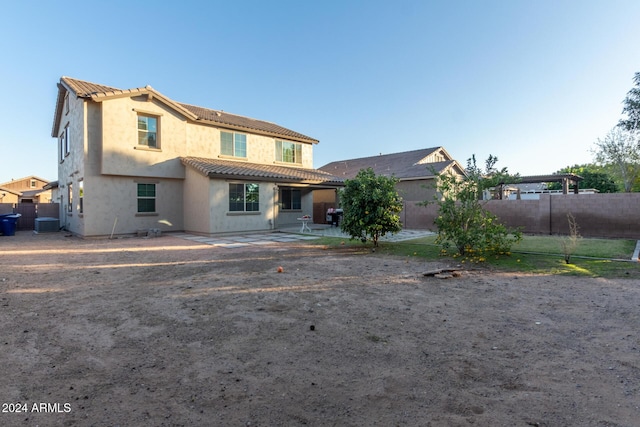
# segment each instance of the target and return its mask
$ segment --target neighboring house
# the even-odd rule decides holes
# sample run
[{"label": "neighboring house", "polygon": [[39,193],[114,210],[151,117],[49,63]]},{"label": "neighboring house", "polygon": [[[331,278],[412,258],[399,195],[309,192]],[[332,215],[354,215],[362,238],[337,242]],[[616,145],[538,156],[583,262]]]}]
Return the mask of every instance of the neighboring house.
[{"label": "neighboring house", "polygon": [[313,169],[313,147],[318,140],[273,123],[177,102],[168,98],[149,86],[124,90],[65,77],[59,81],[52,136],[58,139],[58,186],[63,215],[60,222],[71,232],[85,236],[135,233],[139,230],[157,228],[166,231],[184,231],[206,234],[215,233],[271,230],[297,223],[297,218],[312,211],[313,190],[341,188],[344,180],[329,173]]},{"label": "neighboring house", "polygon": [[436,174],[451,173],[456,175],[465,176],[464,168],[455,160],[449,154],[443,147],[434,147],[425,149],[346,160],[332,162],[320,168],[321,170],[344,179],[353,179],[361,169],[372,168],[376,175],[393,176],[399,180],[396,187],[399,193],[405,201],[431,201],[435,193]]},{"label": "neighboring house", "polygon": [[0,203],[52,203],[52,195],[50,190],[44,188],[48,183],[48,181],[33,175],[24,178],[16,179],[6,182],[0,184]]}]

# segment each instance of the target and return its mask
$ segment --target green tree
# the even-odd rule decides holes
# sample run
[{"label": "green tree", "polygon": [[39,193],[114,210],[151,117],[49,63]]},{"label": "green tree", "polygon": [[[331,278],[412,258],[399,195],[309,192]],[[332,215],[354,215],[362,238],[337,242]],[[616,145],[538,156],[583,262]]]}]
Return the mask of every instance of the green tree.
[{"label": "green tree", "polygon": [[467,159],[467,166],[465,171],[470,179],[477,182],[478,188],[478,195],[480,199],[484,190],[496,187],[503,184],[511,184],[519,182],[520,178],[518,174],[513,175],[509,173],[507,168],[497,169],[496,164],[498,161],[498,157],[491,155],[485,160],[485,168],[483,169],[478,166],[475,154],[473,154],[471,158]]},{"label": "green tree", "polygon": [[619,120],[617,126],[609,132],[604,139],[598,139],[593,150],[596,162],[609,170],[612,176],[620,183],[625,192],[630,192],[638,188],[638,182],[640,178],[640,72],[636,72],[633,79],[635,85],[628,93],[623,102],[623,114],[627,116]]},{"label": "green tree", "polygon": [[[437,174],[437,193],[435,201],[438,205],[438,215],[434,222],[438,229],[438,235],[436,240],[446,251],[452,243],[461,256],[471,256],[479,261],[483,261],[486,255],[495,255],[508,254],[513,244],[521,241],[521,233],[517,230],[510,230],[498,221],[497,216],[484,208],[479,196],[481,190],[487,182],[482,185],[483,175],[477,169],[469,169],[470,174],[464,178],[446,173]],[[486,166],[494,166],[497,158],[490,156]],[[468,162],[470,166],[475,166],[475,156]],[[502,169],[505,174],[507,169]]]},{"label": "green tree", "polygon": [[607,167],[611,172],[612,176],[621,182],[625,192],[632,191],[633,186],[640,176],[640,132],[630,131],[620,125],[610,130],[604,139],[598,139],[593,150],[596,162],[600,166]]},{"label": "green tree", "polygon": [[627,117],[619,121],[618,126],[629,131],[637,131],[640,127],[640,72],[636,72],[633,79],[635,85],[628,93],[623,103],[624,105],[623,112]]},{"label": "green tree", "polygon": [[399,181],[394,177],[376,176],[372,168],[360,170],[355,179],[345,180],[345,186],[340,192],[340,199],[343,210],[343,217],[340,228],[354,239],[360,239],[364,242],[371,240],[374,246],[378,246],[378,239],[388,233],[394,233],[401,230],[400,213],[403,207],[401,198],[398,194],[395,184]]},{"label": "green tree", "polygon": [[[565,174],[569,173],[578,175],[584,179],[580,183],[580,188],[592,188],[597,190],[601,193],[614,193],[619,191],[619,187],[605,167],[600,166],[593,164],[584,164],[580,165],[568,166],[557,171],[553,174]],[[550,190],[558,190],[562,189],[561,183],[557,182],[547,183],[547,188]]]}]

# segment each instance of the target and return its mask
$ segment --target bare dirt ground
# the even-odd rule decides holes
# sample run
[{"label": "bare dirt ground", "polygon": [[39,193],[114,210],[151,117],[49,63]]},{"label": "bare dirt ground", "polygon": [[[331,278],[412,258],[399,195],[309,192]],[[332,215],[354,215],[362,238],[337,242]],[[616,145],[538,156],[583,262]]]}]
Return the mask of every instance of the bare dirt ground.
[{"label": "bare dirt ground", "polygon": [[440,264],[350,250],[327,250],[297,242],[242,249],[221,249],[168,236],[152,239],[83,240],[57,233],[36,235],[20,232],[14,237],[0,237],[0,399],[3,403],[0,424],[6,426],[452,426],[640,426],[640,281],[492,273],[488,271],[463,272],[462,277],[444,280],[421,275]]}]

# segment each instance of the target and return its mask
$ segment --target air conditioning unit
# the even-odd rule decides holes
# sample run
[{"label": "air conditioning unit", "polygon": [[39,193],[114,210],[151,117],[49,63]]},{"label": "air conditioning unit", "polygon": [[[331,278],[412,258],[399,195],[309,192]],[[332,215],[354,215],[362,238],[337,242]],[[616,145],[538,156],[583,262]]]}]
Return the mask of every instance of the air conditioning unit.
[{"label": "air conditioning unit", "polygon": [[47,217],[35,218],[35,232],[39,233],[48,232],[56,232],[60,230],[59,222],[59,218]]}]

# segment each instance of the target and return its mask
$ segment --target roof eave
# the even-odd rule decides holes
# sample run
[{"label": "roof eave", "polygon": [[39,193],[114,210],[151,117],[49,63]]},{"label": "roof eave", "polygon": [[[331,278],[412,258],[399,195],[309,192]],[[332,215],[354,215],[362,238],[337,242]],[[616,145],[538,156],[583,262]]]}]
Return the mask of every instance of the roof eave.
[{"label": "roof eave", "polygon": [[61,121],[63,104],[64,104],[64,95],[62,95],[63,91],[68,91],[68,89],[60,83],[57,84],[58,89],[58,93],[56,103],[56,107],[54,113],[54,120],[52,128],[51,135],[54,139],[58,137],[57,130],[59,127]]},{"label": "roof eave", "polygon": [[194,121],[197,121],[198,117],[194,114],[149,86],[148,87],[114,91],[91,94],[89,97],[93,102],[102,102],[106,100],[126,97],[141,96],[146,96],[149,102],[156,100],[179,113],[185,117]]},{"label": "roof eave", "polygon": [[276,138],[289,141],[301,142],[305,143],[318,144],[320,141],[312,138],[305,138],[282,134],[275,132],[270,132],[253,128],[221,122],[199,118],[197,118],[194,122],[210,125],[219,128],[242,131],[244,132]]}]

